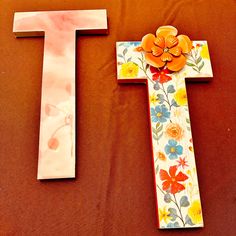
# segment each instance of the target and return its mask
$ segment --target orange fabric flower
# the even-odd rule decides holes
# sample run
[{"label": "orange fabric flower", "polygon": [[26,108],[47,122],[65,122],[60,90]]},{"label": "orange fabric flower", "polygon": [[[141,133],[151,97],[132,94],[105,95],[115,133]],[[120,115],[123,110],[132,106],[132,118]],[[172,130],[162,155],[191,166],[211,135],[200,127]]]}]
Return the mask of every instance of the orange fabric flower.
[{"label": "orange fabric flower", "polygon": [[179,124],[173,123],[169,123],[166,127],[166,132],[165,132],[167,136],[174,139],[178,141],[183,137],[184,130],[181,128]]},{"label": "orange fabric flower", "polygon": [[147,63],[155,67],[160,68],[166,66],[169,70],[174,71],[179,71],[184,67],[186,63],[186,59],[184,54],[190,52],[192,48],[192,43],[188,36],[184,35],[180,35],[176,37],[178,31],[175,27],[171,26],[162,26],[157,29],[156,35],[150,33],[146,35],[142,38],[141,46],[145,53],[145,58]]},{"label": "orange fabric flower", "polygon": [[169,175],[166,170],[161,169],[160,172],[160,179],[165,182],[162,183],[162,189],[165,191],[169,189],[172,194],[176,194],[176,193],[181,191],[185,189],[184,185],[183,185],[177,182],[181,182],[184,181],[188,179],[188,176],[181,172],[180,172],[176,175],[177,170],[177,166],[171,166],[169,169]]}]

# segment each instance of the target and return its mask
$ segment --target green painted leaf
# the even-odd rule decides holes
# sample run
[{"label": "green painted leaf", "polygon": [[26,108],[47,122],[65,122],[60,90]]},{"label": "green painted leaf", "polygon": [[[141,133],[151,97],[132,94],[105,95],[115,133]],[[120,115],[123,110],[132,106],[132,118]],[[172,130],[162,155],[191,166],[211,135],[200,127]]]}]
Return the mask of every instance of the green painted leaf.
[{"label": "green painted leaf", "polygon": [[168,209],[169,213],[170,218],[171,216],[171,221],[175,221],[178,216],[177,214],[177,210],[174,208],[170,208]]},{"label": "green painted leaf", "polygon": [[159,170],[159,165],[157,165],[155,169],[155,173],[157,174]]},{"label": "green painted leaf", "polygon": [[133,59],[131,57],[127,59],[127,62],[129,62]]},{"label": "green painted leaf", "polygon": [[180,206],[183,207],[188,207],[190,204],[187,196],[182,196],[180,200]]},{"label": "green painted leaf", "polygon": [[161,125],[160,124],[158,121],[156,124],[156,128],[157,128]]},{"label": "green painted leaf", "polygon": [[158,140],[163,136],[163,132],[158,136]]},{"label": "green painted leaf", "polygon": [[168,193],[167,192],[164,196],[164,200],[166,203],[170,203],[171,201],[171,195]]},{"label": "green painted leaf", "polygon": [[123,57],[123,55],[119,54],[118,53],[118,57],[124,58]]},{"label": "green painted leaf", "polygon": [[163,127],[163,125],[162,125],[157,129],[157,133],[158,132],[162,131]]},{"label": "green painted leaf", "polygon": [[191,219],[188,215],[186,215],[185,220],[185,224],[187,224],[193,226],[194,224]]},{"label": "green painted leaf", "polygon": [[200,66],[199,65],[199,70],[201,70],[202,69],[204,65],[204,60]]},{"label": "green painted leaf", "polygon": [[170,93],[174,93],[175,91],[175,89],[173,85],[169,85],[167,88],[167,92]]},{"label": "green painted leaf", "polygon": [[193,67],[193,71],[194,70],[199,73],[201,72],[197,69]]},{"label": "green painted leaf", "polygon": [[157,141],[158,141],[158,139],[156,135],[153,135],[153,139]]},{"label": "green painted leaf", "polygon": [[195,64],[188,62],[186,62],[187,65],[192,67],[196,65]]},{"label": "green painted leaf", "polygon": [[197,65],[198,64],[202,61],[202,57],[201,56],[197,58],[199,59],[196,60]]},{"label": "green painted leaf", "polygon": [[190,123],[190,119],[186,118],[186,122],[189,123]]},{"label": "green painted leaf", "polygon": [[128,49],[126,47],[123,51],[123,55],[125,55],[128,51]]},{"label": "green painted leaf", "polygon": [[171,223],[171,222],[167,224],[166,228],[175,228],[173,229],[177,228],[180,228],[180,226],[178,222]]},{"label": "green painted leaf", "polygon": [[178,107],[179,107],[179,106],[174,99],[172,99],[171,104],[171,106]]},{"label": "green painted leaf", "polygon": [[157,131],[153,126],[152,129],[152,133],[153,133],[157,135],[158,132]]}]

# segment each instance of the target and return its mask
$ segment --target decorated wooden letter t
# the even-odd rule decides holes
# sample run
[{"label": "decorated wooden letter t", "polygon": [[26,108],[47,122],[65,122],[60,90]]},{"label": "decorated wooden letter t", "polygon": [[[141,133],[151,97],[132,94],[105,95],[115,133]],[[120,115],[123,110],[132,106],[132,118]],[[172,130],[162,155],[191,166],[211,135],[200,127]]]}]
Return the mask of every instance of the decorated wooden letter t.
[{"label": "decorated wooden letter t", "polygon": [[202,211],[196,169],[193,146],[185,81],[185,79],[196,81],[202,81],[212,77],[212,72],[208,50],[207,41],[191,41],[188,36],[184,35],[177,36],[177,29],[171,26],[163,26],[157,29],[156,34],[148,34],[143,37],[141,42],[117,42],[117,60],[118,82],[125,83],[145,83],[147,87],[149,100],[149,118],[151,134],[151,145],[153,153],[153,168],[155,179],[155,189],[157,208],[158,223],[160,228],[174,228],[203,227]]},{"label": "decorated wooden letter t", "polygon": [[78,30],[83,34],[107,34],[107,19],[106,10],[75,10],[73,11],[56,11],[34,12],[27,12],[15,13],[14,20],[14,26],[13,30],[18,37],[45,36],[42,84],[41,107],[39,146],[38,173],[38,179],[71,178],[75,177],[75,122],[76,118],[75,109],[75,64],[76,42],[76,31]]}]

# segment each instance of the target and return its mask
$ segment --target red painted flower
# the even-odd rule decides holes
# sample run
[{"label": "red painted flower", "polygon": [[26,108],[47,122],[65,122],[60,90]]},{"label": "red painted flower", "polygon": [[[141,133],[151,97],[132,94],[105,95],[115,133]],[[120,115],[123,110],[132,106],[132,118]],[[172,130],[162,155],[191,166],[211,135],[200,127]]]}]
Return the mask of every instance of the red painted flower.
[{"label": "red painted flower", "polygon": [[185,161],[185,157],[183,158],[180,157],[178,161],[177,159],[178,165],[179,168],[181,166],[184,170],[184,167],[188,167],[189,165],[188,166],[186,159]]},{"label": "red painted flower", "polygon": [[157,81],[162,84],[167,82],[171,80],[172,80],[172,78],[166,74],[170,74],[171,73],[167,68],[165,69],[159,70],[151,66],[150,69],[151,72],[153,73],[152,80]]},{"label": "red painted flower", "polygon": [[160,171],[160,179],[165,182],[162,183],[162,189],[165,191],[169,189],[172,194],[175,194],[185,189],[184,185],[183,185],[177,182],[182,182],[188,179],[188,176],[181,172],[180,172],[176,175],[177,170],[177,166],[171,166],[169,169],[169,175],[168,172],[162,169]]}]

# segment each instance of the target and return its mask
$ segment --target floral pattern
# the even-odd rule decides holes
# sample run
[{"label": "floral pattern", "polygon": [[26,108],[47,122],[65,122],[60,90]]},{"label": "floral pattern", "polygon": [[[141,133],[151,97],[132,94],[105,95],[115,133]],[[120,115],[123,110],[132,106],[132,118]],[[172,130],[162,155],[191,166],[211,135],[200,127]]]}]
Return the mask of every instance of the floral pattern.
[{"label": "floral pattern", "polygon": [[169,117],[170,117],[170,113],[166,107],[165,105],[160,105],[162,106],[156,106],[155,108],[151,108],[151,114],[153,123],[154,122],[158,122],[162,123],[166,122]]},{"label": "floral pattern", "polygon": [[[160,228],[172,228],[203,227],[203,222],[198,183],[197,178],[194,155],[186,89],[185,82],[186,77],[201,81],[203,78],[212,77],[212,73],[207,44],[205,41],[196,41],[183,43],[186,37],[176,37],[177,33],[173,27],[162,27],[154,36],[147,35],[140,43],[130,44],[123,42],[117,43],[117,61],[118,81],[124,82],[127,78],[130,83],[130,77],[123,76],[121,71],[122,65],[128,62],[134,63],[138,68],[138,75],[133,76],[135,84],[140,80],[141,84],[146,78],[149,95],[150,117],[152,141],[152,145],[156,183],[156,190],[158,205],[158,212]],[[178,71],[173,70],[171,62],[167,57],[172,58],[177,67],[177,57],[182,58],[182,55],[185,59],[185,66],[179,66]],[[174,41],[172,45],[166,44],[158,50],[159,41],[158,36],[160,36],[170,41],[178,39],[178,45]],[[176,46],[181,47],[181,53],[174,57],[172,53]],[[164,54],[165,46],[169,46],[168,51],[169,55]],[[167,36],[169,28],[173,31],[170,38]],[[191,44],[191,51],[187,50]]]},{"label": "floral pattern", "polygon": [[165,147],[165,151],[168,156],[169,154],[169,159],[173,160],[178,158],[178,155],[181,155],[183,152],[183,147],[181,145],[177,145],[177,142],[174,140],[172,139],[168,141],[168,143]]}]

